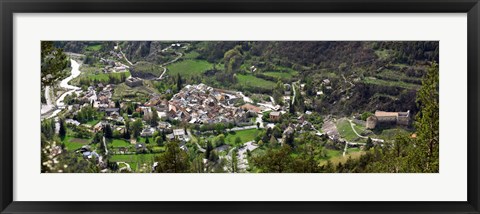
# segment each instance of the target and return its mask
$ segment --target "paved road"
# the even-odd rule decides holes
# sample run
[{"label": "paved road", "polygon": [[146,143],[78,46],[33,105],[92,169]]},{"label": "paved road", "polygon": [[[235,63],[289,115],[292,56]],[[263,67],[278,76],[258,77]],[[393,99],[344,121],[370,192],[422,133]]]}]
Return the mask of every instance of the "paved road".
[{"label": "paved road", "polygon": [[244,130],[255,129],[258,127],[255,125],[250,125],[252,126],[237,127],[235,127],[231,129],[226,129],[227,133],[229,131],[239,131]]},{"label": "paved road", "polygon": [[161,65],[160,65],[163,69],[163,71],[161,75],[156,79],[160,80],[162,79],[167,70],[168,69],[164,66],[166,66],[170,64],[175,62],[183,56],[183,54],[179,52],[175,52],[176,55],[177,53],[177,57],[174,59]]},{"label": "paved road", "polygon": [[258,148],[258,146],[253,144],[255,142],[253,141],[249,141],[244,144],[244,146],[238,149],[238,167],[239,171],[243,170],[244,172],[248,167],[248,166],[247,153],[246,155],[247,150],[253,151],[254,150],[257,148]]},{"label": "paved road", "polygon": [[[357,136],[361,138],[367,139],[368,137],[360,135],[356,130],[356,129],[353,127],[357,125],[353,123],[352,120],[348,120],[350,123],[352,129]],[[371,138],[372,141],[377,142],[384,142],[384,140],[383,139]],[[360,144],[362,143],[358,143],[356,144]]]},{"label": "paved road", "polygon": [[121,49],[121,48],[118,44],[117,42],[116,47],[118,47],[119,50],[125,60],[132,66],[134,65],[127,59],[127,58]]},{"label": "paved road", "polygon": [[253,100],[250,98],[246,96],[241,92],[237,92],[238,95],[242,97],[244,102],[251,103],[253,103]]},{"label": "paved road", "polygon": [[[196,145],[199,151],[202,151],[200,152],[205,153],[206,151],[207,150],[203,148],[197,143],[199,142],[195,142]],[[191,140],[192,138],[193,140],[193,135],[191,134],[191,130],[189,129],[187,129],[187,134]]]},{"label": "paved road", "polygon": [[109,152],[107,146],[105,136],[104,138],[104,135],[102,140],[105,150],[105,155],[108,155]]},{"label": "paved road", "polygon": [[41,113],[42,115],[47,113],[54,109],[55,107],[55,106],[52,101],[50,89],[50,86],[46,86],[45,89],[45,93],[44,95],[46,100],[46,104],[42,104],[41,107]]}]

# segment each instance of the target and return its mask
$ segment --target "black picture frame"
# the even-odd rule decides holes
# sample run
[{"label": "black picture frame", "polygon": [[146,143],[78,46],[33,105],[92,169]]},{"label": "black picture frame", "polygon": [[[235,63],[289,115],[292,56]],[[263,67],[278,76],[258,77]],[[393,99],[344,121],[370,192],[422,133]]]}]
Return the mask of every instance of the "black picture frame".
[{"label": "black picture frame", "polygon": [[[480,87],[479,68],[480,57],[479,28],[480,5],[478,0],[339,0],[335,1],[327,0],[233,0],[229,1],[215,0],[101,0],[68,1],[64,0],[0,0],[1,16],[1,41],[0,74],[1,88],[0,99],[2,104],[0,108],[0,209],[1,213],[166,213],[327,213],[479,213],[479,162],[479,113],[480,109],[478,105]],[[234,13],[259,12],[274,13],[278,12],[319,13],[421,13],[468,13],[468,19],[468,131],[468,198],[466,202],[25,202],[13,201],[13,127],[13,75],[13,13],[85,13],[136,13],[170,13],[175,12],[184,13],[223,12]]]}]

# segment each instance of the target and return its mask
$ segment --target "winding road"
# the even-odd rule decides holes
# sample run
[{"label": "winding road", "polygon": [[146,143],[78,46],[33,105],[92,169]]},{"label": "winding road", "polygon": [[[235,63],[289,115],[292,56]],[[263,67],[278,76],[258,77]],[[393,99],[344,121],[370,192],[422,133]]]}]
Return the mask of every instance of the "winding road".
[{"label": "winding road", "polygon": [[[75,61],[75,60],[71,59],[71,65],[72,69],[71,71],[71,75],[64,79],[60,82],[60,87],[68,90],[68,91],[61,95],[57,100],[54,107],[52,108],[56,108],[47,118],[52,118],[56,117],[59,112],[64,108],[65,108],[64,100],[66,96],[71,94],[78,90],[80,90],[80,88],[72,85],[69,85],[69,81],[79,76],[81,72],[79,71],[80,64]],[[50,88],[46,89],[45,96],[46,96],[47,104],[52,102],[51,93],[49,92]],[[46,115],[42,115],[42,119],[44,119]]]},{"label": "winding road", "polygon": [[177,53],[177,57],[174,59],[168,62],[161,64],[160,67],[163,68],[163,71],[162,74],[156,79],[160,80],[162,79],[167,70],[168,69],[164,66],[166,66],[170,64],[175,62],[183,56],[183,54],[179,52],[175,52],[176,55]]}]

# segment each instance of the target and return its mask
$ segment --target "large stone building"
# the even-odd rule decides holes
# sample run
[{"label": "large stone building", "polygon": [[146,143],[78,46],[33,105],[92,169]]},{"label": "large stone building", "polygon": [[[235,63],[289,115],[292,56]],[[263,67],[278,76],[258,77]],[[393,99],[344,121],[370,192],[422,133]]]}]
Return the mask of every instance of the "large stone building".
[{"label": "large stone building", "polygon": [[137,77],[130,77],[126,79],[125,82],[128,86],[133,87],[139,86],[143,85],[143,83],[142,79],[141,79]]},{"label": "large stone building", "polygon": [[406,126],[410,125],[411,120],[410,115],[410,111],[404,112],[392,112],[378,111],[377,109],[374,116],[367,117],[366,126],[369,129],[374,129],[377,125],[381,124],[388,125],[402,125]]}]

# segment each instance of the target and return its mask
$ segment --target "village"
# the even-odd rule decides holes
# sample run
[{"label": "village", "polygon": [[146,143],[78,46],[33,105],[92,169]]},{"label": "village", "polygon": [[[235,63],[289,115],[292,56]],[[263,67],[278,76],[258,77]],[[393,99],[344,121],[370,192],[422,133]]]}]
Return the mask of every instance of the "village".
[{"label": "village", "polygon": [[[161,93],[149,88],[153,80],[130,75],[132,65],[121,50],[115,46],[115,51],[110,52],[111,58],[101,58],[100,62],[104,67],[94,73],[115,74],[126,74],[125,78],[118,79],[112,83],[98,83],[80,87],[70,84],[82,74],[82,63],[71,57],[71,74],[59,83],[57,90],[61,91],[54,96],[49,87],[45,90],[46,104],[42,104],[42,121],[52,121],[55,133],[62,137],[62,144],[56,144],[47,153],[55,158],[63,152],[74,153],[97,166],[101,172],[157,172],[160,165],[158,157],[166,152],[168,143],[173,142],[182,151],[190,156],[193,163],[198,162],[197,172],[255,172],[259,170],[252,162],[254,158],[266,153],[269,149],[284,145],[296,147],[298,139],[309,138],[321,142],[320,161],[341,159],[345,160],[355,155],[360,155],[375,145],[381,146],[394,141],[394,135],[399,132],[408,133],[413,120],[408,108],[403,112],[391,112],[380,109],[373,109],[368,113],[337,117],[330,115],[325,116],[311,110],[300,110],[291,108],[297,101],[305,105],[314,101],[308,99],[300,101],[297,96],[305,97],[308,90],[305,83],[298,80],[281,84],[281,94],[269,95],[263,94],[252,97],[246,95],[251,93],[212,87],[204,83],[183,85],[179,90],[168,89]],[[327,96],[333,90],[331,80],[325,77],[314,92],[314,96],[321,98]],[[119,91],[134,93],[141,91],[147,94],[141,98],[128,95],[118,97]],[[161,76],[153,81],[162,82],[169,74],[167,68],[161,67]],[[41,164],[53,168],[55,161],[50,160]],[[258,68],[252,65],[249,69],[253,72]],[[175,52],[179,57],[172,60],[177,61],[182,55]],[[177,47],[176,43],[170,47]]]}]

